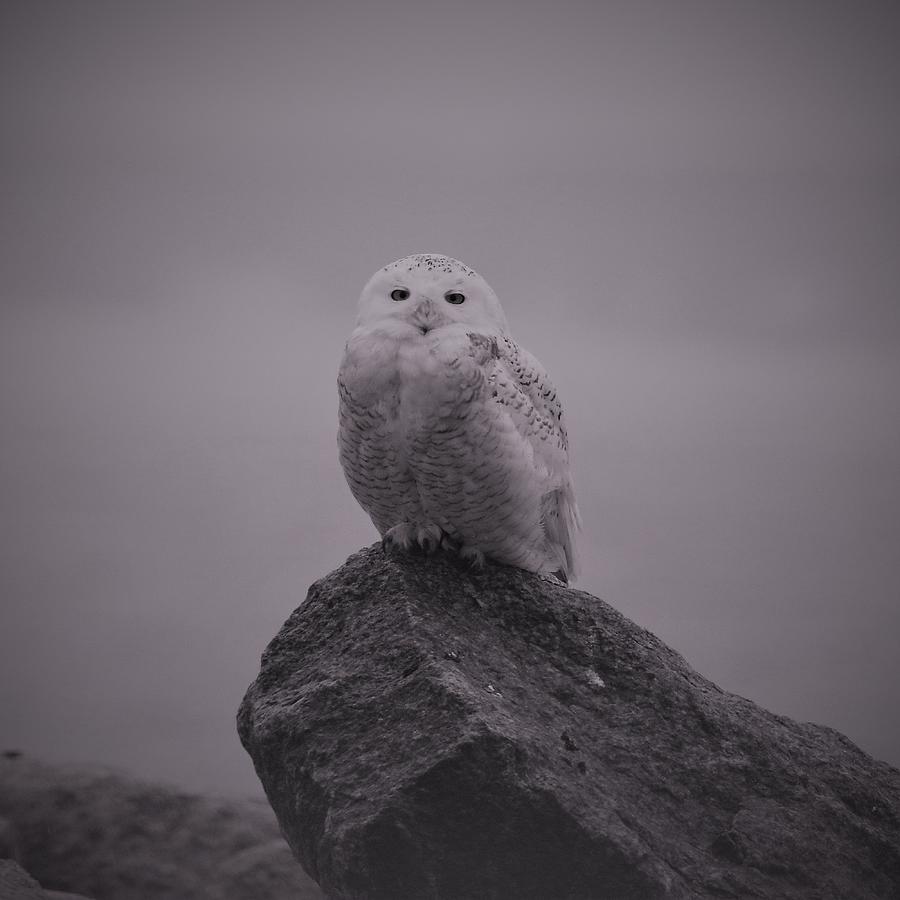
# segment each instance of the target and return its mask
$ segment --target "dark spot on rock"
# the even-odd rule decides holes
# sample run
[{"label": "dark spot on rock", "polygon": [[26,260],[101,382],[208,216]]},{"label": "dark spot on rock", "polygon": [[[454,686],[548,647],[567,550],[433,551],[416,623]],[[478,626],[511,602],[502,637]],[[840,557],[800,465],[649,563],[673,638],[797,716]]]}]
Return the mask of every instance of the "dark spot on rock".
[{"label": "dark spot on rock", "polygon": [[735,863],[740,864],[745,860],[746,853],[739,835],[735,832],[730,830],[719,835],[712,843],[710,848],[715,855],[719,857]]},{"label": "dark spot on rock", "polygon": [[570,705],[577,699],[577,694],[574,688],[568,684],[562,683],[555,686],[551,692],[554,697],[566,706]]}]

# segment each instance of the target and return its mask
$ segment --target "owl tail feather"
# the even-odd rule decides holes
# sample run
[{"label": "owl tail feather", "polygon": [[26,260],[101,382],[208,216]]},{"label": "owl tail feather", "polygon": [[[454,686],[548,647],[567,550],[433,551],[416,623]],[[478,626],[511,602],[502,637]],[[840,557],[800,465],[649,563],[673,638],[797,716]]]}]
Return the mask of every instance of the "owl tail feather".
[{"label": "owl tail feather", "polygon": [[560,572],[566,582],[574,580],[579,573],[580,569],[576,545],[576,534],[581,528],[581,520],[571,480],[563,486],[544,495],[541,501],[542,524],[548,540],[559,549]]}]

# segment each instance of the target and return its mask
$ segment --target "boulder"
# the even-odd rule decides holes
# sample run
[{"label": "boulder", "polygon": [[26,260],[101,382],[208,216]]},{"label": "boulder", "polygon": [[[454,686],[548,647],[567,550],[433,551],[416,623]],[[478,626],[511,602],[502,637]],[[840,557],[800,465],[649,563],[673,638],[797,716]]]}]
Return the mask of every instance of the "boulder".
[{"label": "boulder", "polygon": [[44,891],[39,884],[12,859],[0,858],[0,900],[91,900],[82,895],[53,891]]},{"label": "boulder", "polygon": [[18,857],[18,850],[15,829],[11,821],[5,818],[0,817],[0,859],[7,859],[16,860]]},{"label": "boulder", "polygon": [[541,576],[494,564],[473,572],[452,556],[386,556],[378,545],[352,556],[343,567],[316,583],[263,654],[261,670],[238,711],[239,732],[295,855],[331,900],[514,900],[652,900],[656,898],[793,898],[857,900],[900,897],[900,775],[830,728],[792,721],[724,691],[691,669],[682,657],[599,599]]},{"label": "boulder", "polygon": [[12,859],[0,859],[0,899],[5,900],[47,900],[46,894],[41,888],[39,884]]},{"label": "boulder", "polygon": [[49,766],[16,753],[0,756],[0,814],[14,831],[16,859],[43,887],[46,898],[69,896],[61,892],[77,892],[101,900],[322,900],[322,893],[297,864],[264,800],[227,800],[206,797],[139,780],[107,769]]}]

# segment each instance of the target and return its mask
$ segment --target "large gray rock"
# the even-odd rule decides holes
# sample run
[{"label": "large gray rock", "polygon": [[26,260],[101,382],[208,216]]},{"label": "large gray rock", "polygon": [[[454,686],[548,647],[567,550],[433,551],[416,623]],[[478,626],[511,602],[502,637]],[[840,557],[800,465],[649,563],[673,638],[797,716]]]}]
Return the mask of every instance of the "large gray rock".
[{"label": "large gray rock", "polygon": [[0,861],[0,900],[47,900],[47,896],[38,883],[14,861],[3,857]]},{"label": "large gray rock", "polygon": [[18,848],[14,825],[10,820],[0,817],[0,859],[7,859],[16,860],[18,857]]},{"label": "large gray rock", "polygon": [[219,800],[182,792],[106,770],[51,766],[14,754],[0,758],[0,817],[6,818],[15,832],[16,859],[46,890],[45,897],[64,897],[49,890],[80,892],[98,900],[321,900],[321,892],[295,861],[264,801]]},{"label": "large gray rock", "polygon": [[692,670],[680,656],[602,601],[532,574],[497,566],[471,573],[451,557],[386,556],[376,546],[354,556],[340,569],[315,584],[268,648],[239,712],[239,731],[293,851],[330,898],[517,900],[699,898],[793,898],[857,900],[900,897],[900,772],[871,758],[830,728],[794,722],[721,690]]},{"label": "large gray rock", "polygon": [[0,858],[0,900],[91,900],[82,895],[53,891],[44,891],[38,883],[13,860],[8,858]]}]

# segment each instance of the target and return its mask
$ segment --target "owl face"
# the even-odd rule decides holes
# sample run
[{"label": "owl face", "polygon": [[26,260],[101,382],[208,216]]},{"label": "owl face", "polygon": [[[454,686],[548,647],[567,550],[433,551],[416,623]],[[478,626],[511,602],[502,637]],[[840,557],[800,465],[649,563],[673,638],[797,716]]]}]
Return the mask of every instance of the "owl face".
[{"label": "owl face", "polygon": [[401,259],[376,272],[364,289],[360,299],[357,326],[386,326],[426,335],[438,329],[458,325],[486,334],[506,334],[507,328],[504,313],[494,292],[481,276],[457,260],[436,254],[420,254]]}]

